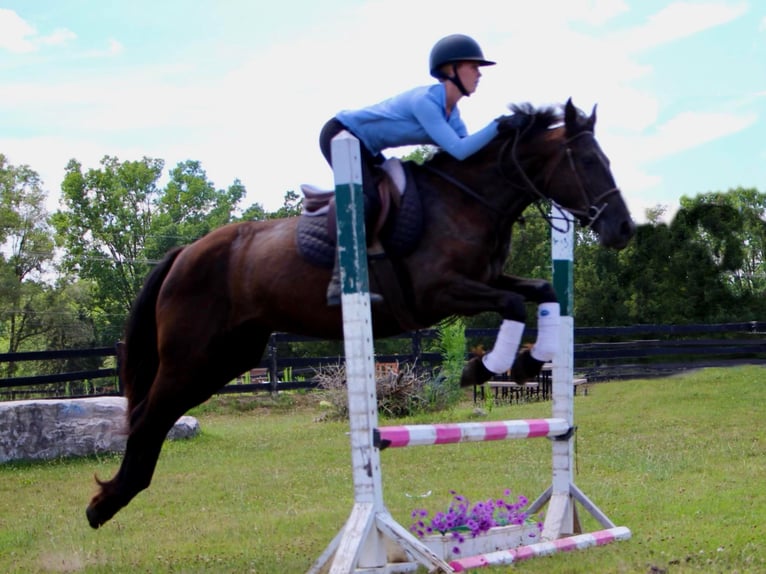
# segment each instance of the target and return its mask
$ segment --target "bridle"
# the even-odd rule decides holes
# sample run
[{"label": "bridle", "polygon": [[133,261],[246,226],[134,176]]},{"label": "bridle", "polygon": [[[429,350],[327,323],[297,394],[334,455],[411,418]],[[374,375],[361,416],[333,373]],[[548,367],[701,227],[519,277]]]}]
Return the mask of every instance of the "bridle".
[{"label": "bridle", "polygon": [[[591,228],[608,206],[608,199],[611,195],[620,193],[620,189],[615,186],[599,194],[591,201],[577,168],[571,143],[584,136],[595,137],[592,131],[583,131],[567,139],[561,143],[559,152],[548,171],[544,181],[544,190],[547,192],[554,174],[565,157],[574,177],[580,194],[590,206],[585,210],[564,207],[560,205],[539,189],[527,174],[518,158],[517,147],[525,132],[533,125],[535,121],[529,121],[526,128],[518,131],[515,137],[508,139],[502,146],[498,154],[498,169],[502,177],[514,188],[519,188],[535,196],[535,204],[541,215],[552,228],[561,231],[552,220],[559,219],[546,212],[540,204],[541,202],[550,202],[562,215],[561,219],[565,220],[568,228],[571,219],[562,213],[566,211],[578,219],[584,228]],[[443,171],[425,163],[423,167],[450,183],[488,208],[494,213],[498,213],[495,206],[480,194],[456,178]],[[525,186],[519,186],[511,175],[506,172],[504,158],[508,155]],[[608,169],[605,158],[599,155],[600,162]]]},{"label": "bridle", "polygon": [[[585,203],[591,203],[586,210],[582,210],[570,208],[566,210],[580,220],[584,227],[589,228],[596,222],[608,205],[608,197],[614,194],[619,194],[620,190],[617,185],[599,194],[594,198],[590,199],[574,160],[574,153],[570,144],[577,139],[584,136],[589,136],[592,140],[594,137],[593,131],[583,131],[569,138],[563,142],[562,147],[568,163],[580,192],[581,196],[585,198]],[[548,177],[545,182],[545,189],[548,190],[552,176],[561,161],[560,156],[551,169]],[[598,157],[605,169],[609,169],[602,154],[598,154]]]},{"label": "bridle", "polygon": [[[608,205],[609,196],[620,193],[620,189],[615,186],[599,194],[595,198],[591,199],[584,185],[576,165],[571,143],[584,136],[594,137],[593,131],[585,130],[567,139],[561,144],[559,152],[552,164],[544,181],[544,188],[547,192],[554,174],[565,156],[574,178],[580,194],[589,206],[586,210],[571,208],[566,208],[553,201],[546,193],[541,192],[524,170],[518,158],[517,149],[518,143],[522,136],[524,131],[517,133],[516,137],[508,140],[502,147],[498,156],[499,169],[505,180],[512,181],[511,177],[505,173],[503,159],[510,147],[510,159],[525,183],[527,191],[531,192],[538,200],[549,201],[560,211],[565,210],[578,219],[584,228],[591,228],[600,217]],[[545,212],[536,200],[536,205],[542,216],[551,226],[555,228],[551,215]],[[603,166],[608,169],[605,159],[599,154],[599,158]],[[569,226],[569,218],[564,218]],[[534,122],[529,122],[529,127]]]}]

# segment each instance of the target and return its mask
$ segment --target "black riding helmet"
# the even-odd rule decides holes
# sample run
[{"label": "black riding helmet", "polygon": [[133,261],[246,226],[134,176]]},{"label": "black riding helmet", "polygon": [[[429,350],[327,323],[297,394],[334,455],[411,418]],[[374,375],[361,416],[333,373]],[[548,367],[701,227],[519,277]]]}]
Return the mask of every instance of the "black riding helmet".
[{"label": "black riding helmet", "polygon": [[[496,65],[494,61],[486,60],[478,43],[471,37],[461,34],[453,34],[440,39],[433,47],[430,54],[430,74],[437,79],[447,79],[453,82],[465,96],[469,95],[457,75],[457,63],[465,61],[477,62],[480,66]],[[441,68],[446,64],[452,64],[453,76],[446,75]]]}]

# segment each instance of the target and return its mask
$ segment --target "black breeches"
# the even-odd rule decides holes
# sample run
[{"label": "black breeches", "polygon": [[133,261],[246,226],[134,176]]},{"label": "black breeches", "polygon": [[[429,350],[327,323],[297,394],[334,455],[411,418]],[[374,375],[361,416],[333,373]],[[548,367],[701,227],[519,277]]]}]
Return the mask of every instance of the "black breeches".
[{"label": "black breeches", "polygon": [[[377,180],[375,166],[380,164],[384,159],[382,155],[374,156],[359,139],[362,174],[362,185],[364,196],[365,219],[368,224],[376,217],[380,210],[380,200],[377,188]],[[321,151],[328,163],[332,168],[331,145],[332,139],[343,130],[353,133],[337,119],[332,117],[324,126],[320,133],[319,143]]]}]

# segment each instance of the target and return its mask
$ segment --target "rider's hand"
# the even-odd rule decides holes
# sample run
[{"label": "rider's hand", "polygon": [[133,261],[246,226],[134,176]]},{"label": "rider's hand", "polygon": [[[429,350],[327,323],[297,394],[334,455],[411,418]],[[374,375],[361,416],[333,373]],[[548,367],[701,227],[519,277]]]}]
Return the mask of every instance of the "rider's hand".
[{"label": "rider's hand", "polygon": [[498,133],[507,133],[511,131],[517,131],[525,127],[526,123],[530,117],[523,114],[513,114],[511,115],[506,115],[498,117],[495,121],[498,123]]}]

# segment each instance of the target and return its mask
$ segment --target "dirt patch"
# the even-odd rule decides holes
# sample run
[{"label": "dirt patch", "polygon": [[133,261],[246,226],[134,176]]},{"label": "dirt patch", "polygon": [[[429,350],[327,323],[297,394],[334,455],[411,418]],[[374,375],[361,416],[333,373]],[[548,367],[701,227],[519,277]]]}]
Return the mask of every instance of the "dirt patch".
[{"label": "dirt patch", "polygon": [[94,561],[90,561],[77,552],[66,553],[64,552],[50,552],[42,555],[39,559],[39,565],[42,570],[50,572],[59,572],[63,573],[78,572],[84,570],[86,566],[91,565]]}]

